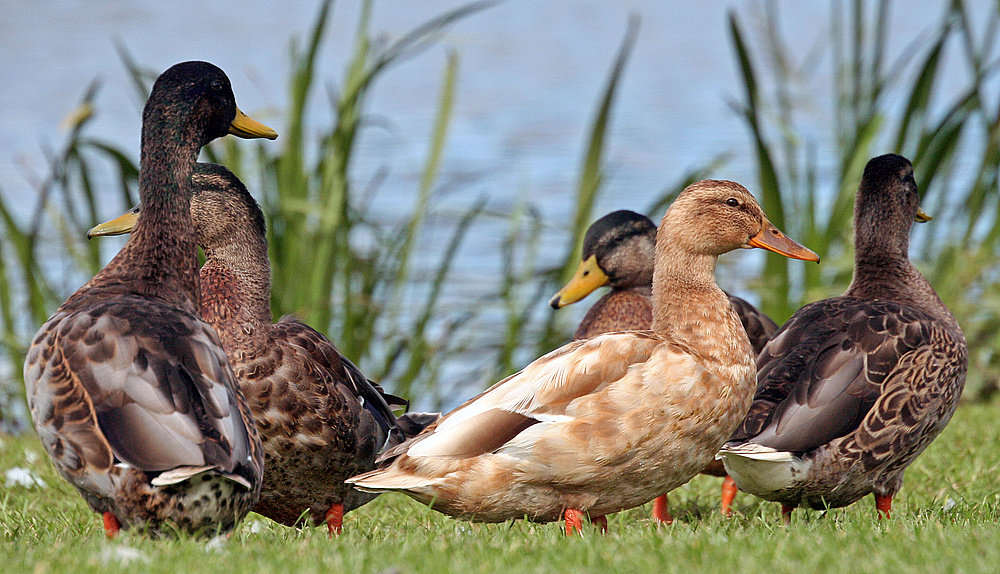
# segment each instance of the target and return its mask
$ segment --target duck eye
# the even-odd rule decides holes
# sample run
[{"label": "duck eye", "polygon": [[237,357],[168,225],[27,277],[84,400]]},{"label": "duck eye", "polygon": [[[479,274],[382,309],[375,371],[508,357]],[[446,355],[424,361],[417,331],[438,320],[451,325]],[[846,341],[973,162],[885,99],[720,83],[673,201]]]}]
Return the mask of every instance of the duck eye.
[{"label": "duck eye", "polygon": [[211,84],[212,89],[216,91],[221,91],[223,88],[223,84],[221,80],[214,80]]},{"label": "duck eye", "polygon": [[727,205],[733,207],[737,207],[740,205],[738,200],[734,198],[728,198],[726,202]]}]

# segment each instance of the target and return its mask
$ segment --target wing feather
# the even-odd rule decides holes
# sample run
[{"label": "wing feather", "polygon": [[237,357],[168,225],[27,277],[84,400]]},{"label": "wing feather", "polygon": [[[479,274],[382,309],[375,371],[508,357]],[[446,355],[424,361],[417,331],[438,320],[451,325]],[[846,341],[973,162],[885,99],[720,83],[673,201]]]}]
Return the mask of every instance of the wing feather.
[{"label": "wing feather", "polygon": [[781,451],[804,452],[847,434],[857,429],[901,369],[912,369],[913,365],[906,357],[929,345],[933,339],[930,330],[941,329],[925,312],[887,301],[862,301],[841,297],[822,301],[804,307],[779,331],[758,357],[758,389],[749,414],[733,437],[733,441],[749,441]]},{"label": "wing feather", "polygon": [[56,460],[66,470],[88,464],[93,473],[105,472],[111,465],[110,455],[128,466],[152,472],[181,467],[215,467],[227,473],[250,462],[251,438],[240,410],[234,376],[215,333],[197,317],[147,299],[125,295],[72,313],[57,313],[37,334],[24,371],[36,426]]},{"label": "wing feather", "polygon": [[412,457],[462,458],[495,451],[513,440],[522,432],[540,422],[565,422],[573,420],[573,402],[623,378],[631,366],[648,360],[654,349],[663,340],[649,332],[603,334],[590,339],[573,342],[547,354],[468,401],[444,417],[414,440],[403,444],[388,452],[384,458],[388,459],[403,452]]}]

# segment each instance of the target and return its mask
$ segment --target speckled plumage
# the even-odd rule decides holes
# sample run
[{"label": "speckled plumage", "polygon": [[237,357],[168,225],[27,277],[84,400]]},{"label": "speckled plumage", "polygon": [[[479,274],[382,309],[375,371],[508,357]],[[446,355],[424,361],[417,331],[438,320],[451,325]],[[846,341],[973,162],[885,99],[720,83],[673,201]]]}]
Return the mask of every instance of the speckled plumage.
[{"label": "speckled plumage", "polygon": [[144,110],[139,194],[150,207],[129,242],[107,266],[65,302],[39,330],[28,351],[24,370],[28,400],[35,427],[58,471],[79,490],[93,510],[104,514],[109,536],[119,526],[141,528],[155,535],[178,529],[195,534],[231,530],[258,499],[263,459],[258,436],[215,331],[198,317],[197,258],[188,206],[190,176],[199,149],[207,142],[235,130],[238,111],[225,73],[205,62],[188,62],[172,67],[158,78]]},{"label": "speckled plumage", "polygon": [[716,256],[757,241],[770,227],[750,193],[733,182],[706,181],[691,185],[667,211],[659,230],[653,291],[654,311],[652,330],[605,334],[568,344],[544,356],[441,418],[424,432],[383,455],[384,467],[348,480],[361,488],[377,491],[398,490],[447,514],[470,520],[492,522],[524,517],[538,521],[552,521],[579,510],[595,518],[644,503],[657,495],[683,484],[702,469],[745,413],[754,388],[755,372],[751,347],[737,317],[713,279]]},{"label": "speckled plumage", "polygon": [[872,159],[865,169],[855,206],[856,249],[854,278],[845,295],[804,306],[782,327],[758,357],[759,386],[749,415],[720,454],[740,489],[783,504],[787,511],[801,505],[819,509],[848,505],[873,492],[881,511],[888,512],[892,497],[901,489],[904,471],[951,419],[964,385],[969,353],[960,327],[933,290],[908,259],[908,231],[918,212],[919,197],[910,162],[892,154]]},{"label": "speckled plumage", "polygon": [[[292,318],[286,318],[268,326],[245,326],[247,338],[223,344],[230,352],[238,379],[245,393],[261,434],[267,468],[260,500],[253,510],[284,525],[294,525],[306,510],[313,525],[323,524],[332,504],[342,504],[346,513],[373,499],[372,495],[355,491],[343,482],[346,478],[374,467],[373,462],[385,443],[394,418],[385,401],[356,368],[342,357],[324,336]],[[373,415],[372,408],[382,412]]]},{"label": "speckled plumage", "polygon": [[[256,512],[285,525],[302,524],[303,513],[312,524],[327,523],[333,532],[339,531],[339,516],[369,501],[374,495],[359,492],[342,482],[349,476],[372,469],[374,460],[393,430],[396,443],[421,429],[434,418],[413,414],[398,429],[390,405],[403,406],[406,402],[387,394],[371,382],[320,333],[290,316],[272,323],[270,307],[270,276],[264,218],[258,205],[238,178],[221,165],[198,164],[192,179],[191,213],[198,243],[205,249],[206,261],[200,272],[202,317],[217,330],[261,435],[267,468]],[[97,234],[125,232],[138,209],[95,229]],[[336,520],[327,520],[334,505],[338,505]]]},{"label": "speckled plumage", "polygon": [[599,334],[625,330],[639,330],[648,329],[652,322],[651,284],[644,288],[618,289],[613,288],[596,302],[587,312],[574,333],[574,340],[580,340],[590,338]]}]

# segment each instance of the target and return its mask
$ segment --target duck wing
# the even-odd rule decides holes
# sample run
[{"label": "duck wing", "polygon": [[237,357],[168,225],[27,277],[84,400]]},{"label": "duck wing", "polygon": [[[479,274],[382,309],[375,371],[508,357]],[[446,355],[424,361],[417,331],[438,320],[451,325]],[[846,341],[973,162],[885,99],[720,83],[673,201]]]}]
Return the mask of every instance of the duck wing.
[{"label": "duck wing", "polygon": [[316,371],[310,376],[315,380],[324,380],[344,388],[359,401],[364,410],[368,412],[382,430],[384,437],[394,425],[396,418],[390,405],[407,404],[402,399],[386,393],[377,385],[373,383],[349,360],[340,353],[329,339],[314,329],[290,316],[285,316],[274,327],[274,339],[297,347],[308,359],[311,364],[307,367]]},{"label": "duck wing", "polygon": [[250,467],[253,446],[238,400],[235,378],[215,332],[198,317],[152,300],[127,294],[74,312],[58,311],[37,334],[25,365],[25,380],[36,427],[59,468],[70,475],[106,473],[112,464],[124,464],[144,471],[161,473],[179,468],[196,469],[214,468],[250,478],[261,470]]},{"label": "duck wing", "polygon": [[597,392],[625,376],[631,366],[648,360],[657,346],[663,344],[663,339],[649,331],[631,331],[626,333],[602,334],[590,339],[572,342],[545,355],[518,372],[504,379],[436,421],[417,437],[386,451],[378,460],[383,467],[402,454],[414,457],[436,457],[448,459],[470,458],[511,446],[516,437],[531,426],[543,422],[569,422],[578,416],[576,400]]},{"label": "duck wing", "polygon": [[942,354],[947,355],[955,337],[942,323],[926,313],[908,306],[886,301],[868,301],[839,297],[818,302],[804,307],[784,325],[758,356],[758,386],[750,412],[732,438],[732,442],[751,442],[782,451],[802,453],[855,431],[878,402],[877,412],[864,423],[872,436],[894,426],[891,422],[906,414],[919,418],[916,411],[936,407],[926,404],[924,389],[931,390],[938,384],[931,380],[940,367]]}]

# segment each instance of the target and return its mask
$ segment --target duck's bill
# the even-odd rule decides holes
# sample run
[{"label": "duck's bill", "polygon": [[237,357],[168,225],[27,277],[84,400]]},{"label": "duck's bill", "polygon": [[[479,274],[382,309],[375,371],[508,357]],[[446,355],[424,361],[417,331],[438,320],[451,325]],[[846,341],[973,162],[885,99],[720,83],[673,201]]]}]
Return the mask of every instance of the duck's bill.
[{"label": "duck's bill", "polygon": [[558,292],[550,299],[549,303],[553,308],[557,309],[581,300],[595,290],[607,284],[609,280],[608,276],[601,270],[596,261],[596,257],[592,255],[580,264],[571,280]]},{"label": "duck's bill", "polygon": [[789,238],[766,219],[762,230],[748,241],[748,246],[765,249],[790,258],[818,262],[820,258],[816,253]]},{"label": "duck's bill", "polygon": [[274,140],[278,137],[276,131],[269,127],[248,116],[237,107],[235,119],[232,122],[228,131],[229,134],[246,139],[263,138]]},{"label": "duck's bill", "polygon": [[116,218],[98,225],[90,229],[87,234],[88,239],[98,236],[112,236],[130,233],[134,228],[138,220],[141,206],[137,205],[126,213]]},{"label": "duck's bill", "polygon": [[917,212],[915,216],[915,221],[921,223],[927,222],[932,220],[934,218],[926,212],[921,208],[919,206]]}]

